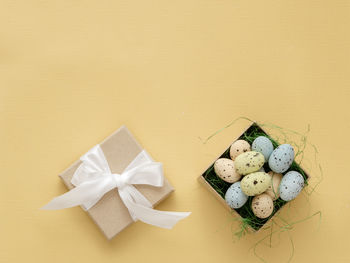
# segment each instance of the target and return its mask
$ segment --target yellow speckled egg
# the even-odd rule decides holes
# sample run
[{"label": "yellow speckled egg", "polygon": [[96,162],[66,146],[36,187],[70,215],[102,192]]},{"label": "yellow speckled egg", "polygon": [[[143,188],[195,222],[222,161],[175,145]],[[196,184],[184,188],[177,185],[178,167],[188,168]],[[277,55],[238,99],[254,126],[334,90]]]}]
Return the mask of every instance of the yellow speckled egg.
[{"label": "yellow speckled egg", "polygon": [[219,158],[214,164],[214,170],[217,176],[221,178],[223,180],[229,183],[233,183],[239,181],[241,177],[241,175],[237,173],[235,168],[234,163],[231,159],[225,158]]},{"label": "yellow speckled egg", "polygon": [[254,196],[262,193],[266,191],[266,190],[269,186],[271,181],[271,179],[270,175],[264,172],[257,172],[246,175],[241,181],[241,188],[244,193],[249,196]]},{"label": "yellow speckled egg", "polygon": [[264,164],[265,160],[264,155],[258,152],[252,151],[247,152],[243,153],[236,157],[235,162],[234,160],[236,170],[239,174],[244,175],[258,171]]},{"label": "yellow speckled egg", "polygon": [[272,214],[274,207],[273,201],[271,197],[267,194],[263,193],[254,197],[252,201],[251,208],[255,216],[262,219],[267,218]]},{"label": "yellow speckled egg", "polygon": [[274,200],[278,199],[279,197],[279,186],[283,176],[282,174],[276,173],[272,171],[268,172],[269,176],[270,174],[271,180],[268,189],[264,192],[267,194]]},{"label": "yellow speckled egg", "polygon": [[251,150],[251,146],[250,145],[247,141],[243,140],[237,140],[231,145],[230,150],[230,156],[232,160],[236,160],[234,159],[239,155],[243,153]]}]

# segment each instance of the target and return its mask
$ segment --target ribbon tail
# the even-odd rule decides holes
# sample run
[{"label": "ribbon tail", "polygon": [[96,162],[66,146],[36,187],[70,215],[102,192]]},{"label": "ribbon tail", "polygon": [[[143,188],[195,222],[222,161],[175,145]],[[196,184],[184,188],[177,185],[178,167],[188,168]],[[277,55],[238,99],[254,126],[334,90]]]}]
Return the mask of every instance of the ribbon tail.
[{"label": "ribbon tail", "polygon": [[95,180],[87,182],[81,184],[69,191],[64,194],[53,199],[47,204],[40,209],[47,210],[55,210],[73,207],[79,205],[83,205],[86,210],[90,208],[107,192],[113,188],[113,185],[110,184],[108,180]]},{"label": "ribbon tail", "polygon": [[118,191],[124,203],[128,209],[133,219],[136,221],[137,219],[145,223],[159,227],[163,228],[170,229],[179,221],[189,216],[192,212],[178,212],[162,211],[156,210],[150,207],[145,206],[145,204],[136,203],[133,199],[136,197],[125,191]]},{"label": "ribbon tail", "polygon": [[133,211],[134,215],[141,221],[148,224],[163,228],[170,229],[179,221],[186,218],[187,217],[192,213],[190,212],[179,212],[161,211],[150,208],[136,204],[135,205],[134,203],[135,207]]}]

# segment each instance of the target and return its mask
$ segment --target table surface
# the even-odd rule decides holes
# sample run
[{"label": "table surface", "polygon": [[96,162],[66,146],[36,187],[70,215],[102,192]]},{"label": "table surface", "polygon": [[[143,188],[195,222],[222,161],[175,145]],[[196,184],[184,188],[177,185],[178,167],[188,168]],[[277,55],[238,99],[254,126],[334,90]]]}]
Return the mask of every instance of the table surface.
[{"label": "table surface", "polygon": [[[267,232],[260,232],[237,241],[233,237],[235,223],[229,213],[196,179],[200,174],[224,149],[247,123],[241,120],[203,145],[201,140],[238,117],[245,116],[263,123],[269,122],[304,133],[310,123],[311,128],[308,139],[317,146],[325,178],[311,197],[300,196],[292,203],[298,213],[322,211],[322,218],[319,228],[317,216],[273,237],[272,248],[264,244],[257,246],[257,253],[269,262],[286,262],[292,253],[291,239],[294,245],[294,262],[349,262],[350,208],[349,184],[350,76],[350,4],[344,0],[306,1],[192,1],[12,1],[6,0],[0,2],[0,102],[1,142],[0,161],[1,173],[0,262],[86,262],[260,262],[252,248]],[[122,125],[126,125],[155,159],[164,163],[165,174],[177,190],[156,208],[161,210],[192,211],[192,215],[170,230],[159,229],[139,222],[132,225],[111,241],[107,241],[84,211],[78,207],[59,211],[43,211],[38,209],[52,198],[67,191],[57,175],[91,147]],[[287,208],[281,215],[286,216]]]}]

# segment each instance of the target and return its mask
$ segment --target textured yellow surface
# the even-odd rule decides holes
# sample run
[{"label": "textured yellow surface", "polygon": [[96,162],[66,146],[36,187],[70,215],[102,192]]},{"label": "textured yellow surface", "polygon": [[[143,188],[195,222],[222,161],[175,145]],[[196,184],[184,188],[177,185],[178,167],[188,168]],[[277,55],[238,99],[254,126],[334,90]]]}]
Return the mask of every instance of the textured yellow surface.
[{"label": "textured yellow surface", "polygon": [[[238,123],[204,146],[197,137],[205,137],[241,115],[263,122],[269,121],[301,132],[311,123],[310,139],[318,146],[325,179],[308,203],[305,198],[298,198],[293,204],[301,208],[311,205],[311,211],[322,210],[323,216],[319,231],[316,218],[299,225],[291,232],[295,248],[294,262],[349,262],[350,208],[349,184],[350,74],[350,5],[348,1],[329,0],[323,1],[231,1],[225,0],[175,1],[18,1],[3,0],[0,4],[0,130],[1,146],[0,161],[1,173],[0,262],[86,262],[258,262],[250,248],[264,233],[253,235],[237,243],[233,243],[229,213],[195,179],[229,143],[245,123]],[[135,223],[109,243],[86,214],[79,208],[50,212],[37,209],[54,197],[67,191],[57,175],[91,147],[125,123],[156,160],[163,161],[166,175],[177,190],[157,208],[165,210],[192,211],[192,215],[170,231]],[[291,252],[288,235],[281,235],[280,247],[271,250],[263,246],[258,250],[271,262],[284,262]]]}]

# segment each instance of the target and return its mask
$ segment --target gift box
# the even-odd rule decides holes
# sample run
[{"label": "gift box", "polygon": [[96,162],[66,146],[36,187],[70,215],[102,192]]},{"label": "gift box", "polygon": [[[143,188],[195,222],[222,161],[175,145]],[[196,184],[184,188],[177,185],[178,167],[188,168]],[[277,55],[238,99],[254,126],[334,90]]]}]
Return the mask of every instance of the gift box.
[{"label": "gift box", "polygon": [[[269,137],[271,139],[273,138],[256,123],[254,122],[247,126],[246,126],[237,138],[232,141],[228,147],[224,149],[224,151],[220,153],[218,157],[214,159],[212,163],[204,171],[198,178],[199,182],[203,184],[216,199],[229,211],[234,215],[240,217],[243,221],[248,215],[251,219],[248,224],[249,228],[252,232],[256,232],[264,226],[275,214],[281,210],[281,209],[287,202],[279,198],[273,201],[274,203],[274,210],[271,216],[265,219],[258,218],[247,214],[247,206],[251,207],[253,196],[248,197],[248,200],[242,208],[234,209],[229,206],[225,200],[225,194],[227,190],[232,184],[224,181],[215,174],[214,167],[214,162],[220,158],[226,158],[230,159],[230,148],[233,142],[240,139],[245,140],[249,137],[251,141],[256,138],[250,136],[257,133],[263,136]],[[297,164],[294,160],[290,167],[284,174],[291,170],[299,172],[304,178],[306,186],[309,176],[301,166]],[[276,148],[279,144],[274,140],[272,140]],[[265,163],[264,168],[269,169],[268,165],[269,164]]]},{"label": "gift box", "polygon": [[[86,211],[106,237],[107,239],[111,239],[121,231],[134,222],[133,218],[121,199],[121,198],[116,189],[112,189],[107,193],[94,205]],[[99,145],[103,152],[112,173],[121,174],[128,166],[143,150],[143,149],[126,127],[123,126],[115,132],[99,144]],[[175,190],[165,177],[162,186],[156,187],[150,185],[141,184],[133,185],[152,205],[154,207],[168,196],[168,195]],[[71,181],[74,174],[83,161],[78,160],[67,169],[59,175],[62,180],[69,190],[75,188]]]}]

